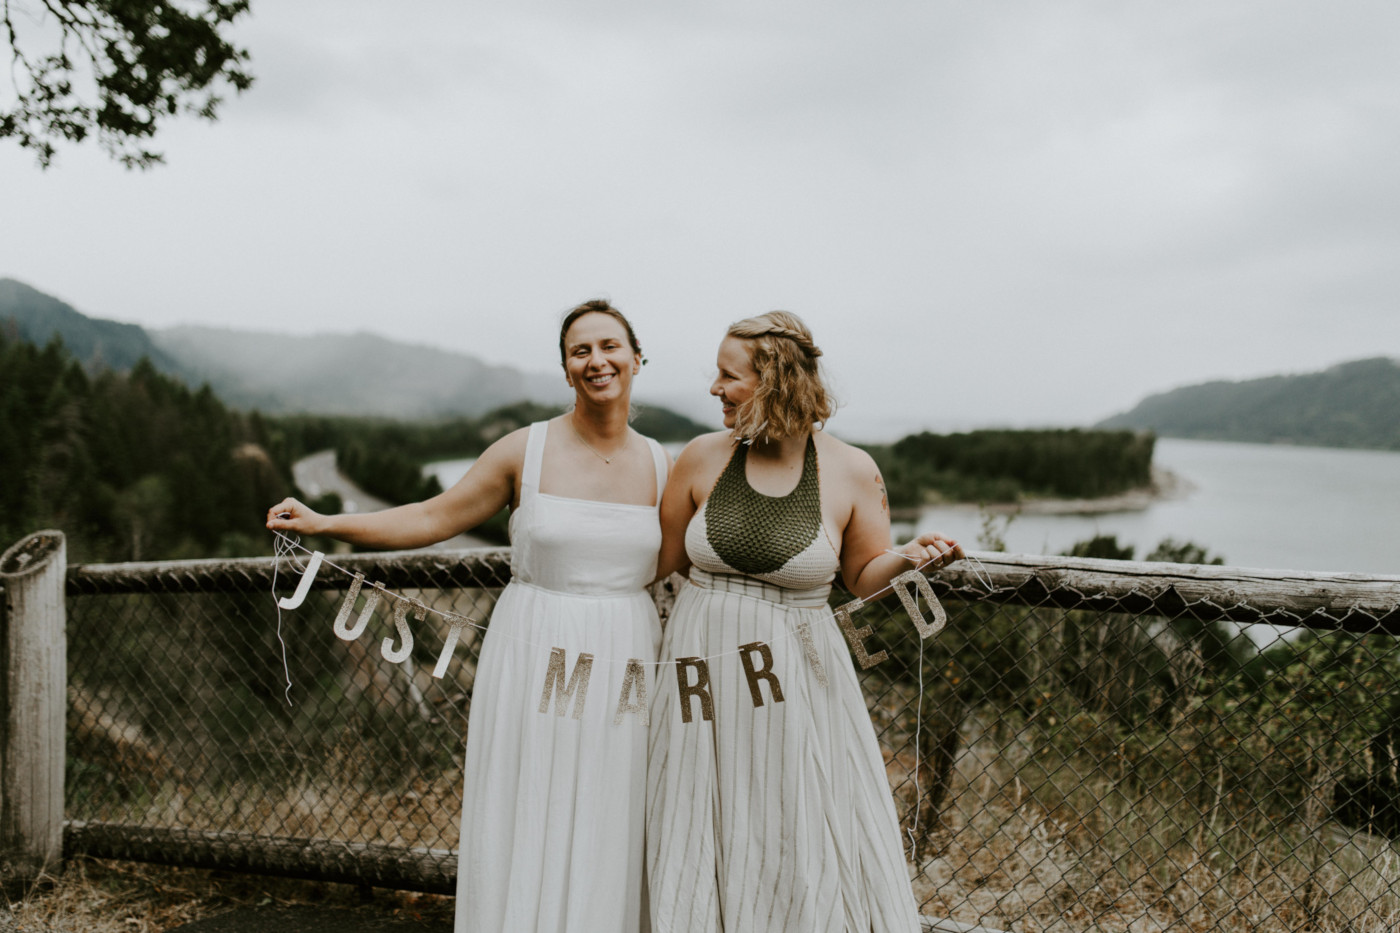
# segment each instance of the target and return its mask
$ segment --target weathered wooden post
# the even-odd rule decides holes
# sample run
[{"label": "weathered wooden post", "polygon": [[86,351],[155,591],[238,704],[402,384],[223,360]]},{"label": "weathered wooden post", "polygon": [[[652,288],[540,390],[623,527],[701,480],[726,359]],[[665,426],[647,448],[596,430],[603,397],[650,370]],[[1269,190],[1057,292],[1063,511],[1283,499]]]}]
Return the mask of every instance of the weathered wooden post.
[{"label": "weathered wooden post", "polygon": [[57,866],[61,857],[64,808],[66,680],[65,588],[67,543],[60,531],[39,531],[11,546],[0,558],[0,585],[3,589],[3,608],[0,612],[0,744],[0,880],[7,886],[32,882],[46,870]]}]

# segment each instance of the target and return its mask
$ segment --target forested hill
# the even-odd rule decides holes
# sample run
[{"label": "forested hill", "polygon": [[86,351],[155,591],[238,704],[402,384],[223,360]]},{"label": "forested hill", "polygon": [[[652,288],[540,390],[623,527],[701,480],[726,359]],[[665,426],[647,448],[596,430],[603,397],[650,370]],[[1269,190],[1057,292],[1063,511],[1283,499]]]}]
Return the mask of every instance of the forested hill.
[{"label": "forested hill", "polygon": [[1217,381],[1181,388],[1149,397],[1128,412],[1104,420],[1098,427],[1148,429],[1169,437],[1377,449],[1400,449],[1400,360],[1379,357],[1340,364],[1318,373],[1276,376],[1237,382]]},{"label": "forested hill", "polygon": [[106,368],[90,376],[66,350],[52,342],[41,348],[0,334],[0,547],[40,528],[60,528],[68,536],[70,561],[135,560],[258,553],[268,546],[262,518],[268,505],[284,495],[291,482],[285,462],[277,463],[269,453],[269,429],[262,418],[228,410],[206,387],[195,391],[157,372],[148,361],[138,362],[128,373]]},{"label": "forested hill", "polygon": [[60,300],[13,279],[0,278],[0,329],[8,336],[39,346],[45,345],[56,335],[61,338],[67,350],[90,370],[102,369],[128,370],[144,357],[162,372],[175,373],[179,365],[155,345],[141,326],[85,316]]}]

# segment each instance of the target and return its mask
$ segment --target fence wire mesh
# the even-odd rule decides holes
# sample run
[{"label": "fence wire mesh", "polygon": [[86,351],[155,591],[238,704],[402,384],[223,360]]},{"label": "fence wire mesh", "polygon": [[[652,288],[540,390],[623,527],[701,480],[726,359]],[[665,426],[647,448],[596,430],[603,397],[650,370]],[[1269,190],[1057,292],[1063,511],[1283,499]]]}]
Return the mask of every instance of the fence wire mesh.
[{"label": "fence wire mesh", "polygon": [[[1392,930],[1400,920],[1400,858],[1390,839],[1400,832],[1400,660],[1394,638],[1400,581],[1374,581],[1363,610],[1323,599],[1359,579],[1313,575],[1319,597],[1309,605],[1239,594],[1218,569],[1189,593],[1109,562],[1070,561],[1093,572],[1069,578],[1045,573],[1044,560],[999,556],[997,573],[944,573],[933,581],[949,617],[944,632],[925,641],[893,597],[863,608],[855,620],[874,629],[866,648],[889,656],[861,674],[900,819],[913,887],[924,915],[1021,933],[1094,930]],[[131,857],[260,868],[376,883],[448,891],[455,868],[464,745],[480,632],[466,629],[442,680],[432,676],[449,625],[439,614],[414,623],[414,651],[397,665],[383,658],[380,640],[400,641],[382,612],[354,642],[336,638],[331,627],[351,579],[324,571],[303,607],[277,615],[269,560],[73,569],[69,578],[69,727],[67,812],[81,849]],[[508,573],[504,551],[412,557],[364,555],[335,559],[432,609],[486,620]],[[247,857],[260,840],[283,847],[280,856]],[[140,844],[156,835],[177,850],[158,855]],[[284,562],[278,590],[289,593],[297,572]],[[122,842],[101,841],[102,827],[120,829]]]}]

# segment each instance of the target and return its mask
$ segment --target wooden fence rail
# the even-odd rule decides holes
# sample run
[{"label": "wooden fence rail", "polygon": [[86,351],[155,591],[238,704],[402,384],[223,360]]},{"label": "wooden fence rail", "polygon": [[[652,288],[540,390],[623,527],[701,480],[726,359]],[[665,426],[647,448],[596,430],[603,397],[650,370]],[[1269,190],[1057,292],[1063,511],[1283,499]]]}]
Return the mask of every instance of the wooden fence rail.
[{"label": "wooden fence rail", "polygon": [[1206,621],[1292,625],[1315,629],[1400,635],[1400,576],[1329,573],[981,552],[969,552],[970,558],[938,573],[931,581],[939,595],[1024,605],[1055,605],[1067,608],[1168,616],[1186,616]]}]

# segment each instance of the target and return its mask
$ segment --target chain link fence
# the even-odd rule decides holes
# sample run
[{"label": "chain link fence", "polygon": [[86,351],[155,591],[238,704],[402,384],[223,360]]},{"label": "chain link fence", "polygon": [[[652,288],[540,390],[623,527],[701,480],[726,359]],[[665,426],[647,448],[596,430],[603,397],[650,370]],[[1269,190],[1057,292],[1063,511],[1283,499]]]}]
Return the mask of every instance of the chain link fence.
[{"label": "chain link fence", "polygon": [[[1018,933],[1097,930],[1392,930],[1400,918],[1400,763],[1400,579],[983,554],[932,578],[949,625],[926,641],[895,598],[864,607],[854,621],[874,629],[865,648],[888,656],[861,674],[898,808],[915,894],[926,916]],[[466,725],[481,633],[467,627],[441,680],[432,677],[449,625],[436,613],[413,623],[414,650],[399,664],[384,660],[380,640],[401,643],[383,610],[354,642],[337,639],[331,629],[351,578],[323,569],[304,606],[278,614],[273,598],[273,560],[72,567],[68,574],[69,718],[66,849],[74,853],[298,875],[445,892],[453,890]],[[438,611],[485,620],[509,575],[507,551],[334,556],[335,563]],[[283,560],[276,590],[288,595],[299,573]]]}]

